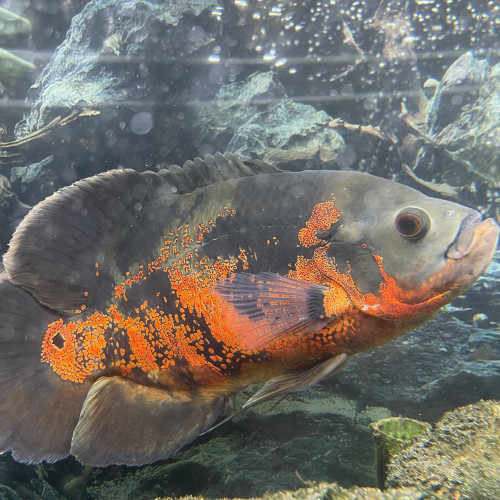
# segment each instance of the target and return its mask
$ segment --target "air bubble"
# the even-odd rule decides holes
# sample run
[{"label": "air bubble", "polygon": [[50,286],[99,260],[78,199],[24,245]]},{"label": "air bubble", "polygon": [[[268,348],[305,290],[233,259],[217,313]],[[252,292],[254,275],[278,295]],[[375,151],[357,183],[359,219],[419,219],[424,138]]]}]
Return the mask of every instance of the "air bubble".
[{"label": "air bubble", "polygon": [[152,129],[153,125],[153,118],[151,112],[139,112],[133,116],[130,122],[130,128],[132,132],[137,135],[144,135],[148,133]]}]

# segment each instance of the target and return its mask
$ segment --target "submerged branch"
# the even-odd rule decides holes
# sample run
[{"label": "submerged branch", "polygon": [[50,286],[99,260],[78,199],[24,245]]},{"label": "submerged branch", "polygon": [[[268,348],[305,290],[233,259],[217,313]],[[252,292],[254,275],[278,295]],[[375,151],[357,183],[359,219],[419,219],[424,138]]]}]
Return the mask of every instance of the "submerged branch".
[{"label": "submerged branch", "polygon": [[402,164],[403,169],[413,180],[426,188],[445,196],[456,198],[458,197],[458,188],[451,186],[446,183],[437,183],[433,181],[429,182],[422,179],[417,176],[411,169],[408,165]]},{"label": "submerged branch", "polygon": [[4,142],[0,142],[0,164],[6,164],[5,160],[21,156],[22,155],[22,151],[17,152],[16,149],[38,140],[42,139],[46,137],[57,129],[67,125],[72,122],[81,117],[98,115],[99,111],[86,108],[81,108],[71,112],[70,114],[64,117],[59,116],[55,118],[45,126],[22,138],[16,140]]}]

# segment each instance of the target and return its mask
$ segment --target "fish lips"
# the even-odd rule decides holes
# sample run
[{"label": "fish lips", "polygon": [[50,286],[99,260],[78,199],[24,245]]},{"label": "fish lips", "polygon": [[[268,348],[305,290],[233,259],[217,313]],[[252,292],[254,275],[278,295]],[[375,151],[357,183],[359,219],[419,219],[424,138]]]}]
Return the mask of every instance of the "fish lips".
[{"label": "fish lips", "polygon": [[463,220],[456,238],[445,254],[448,259],[459,260],[464,258],[472,253],[476,254],[482,250],[488,250],[488,254],[492,255],[496,248],[500,229],[493,219],[487,219],[483,220],[479,212],[472,212]]},{"label": "fish lips", "polygon": [[458,260],[468,255],[472,250],[477,241],[477,228],[483,223],[482,218],[480,213],[474,211],[464,218],[462,222],[457,236],[454,242],[447,250],[446,257],[450,259]]},{"label": "fish lips", "polygon": [[450,279],[457,283],[460,292],[472,285],[476,280],[484,271],[488,265],[497,247],[500,228],[492,218],[483,220],[481,216],[478,212],[472,212],[463,220],[456,238],[447,250],[446,255],[447,262],[445,266]]}]

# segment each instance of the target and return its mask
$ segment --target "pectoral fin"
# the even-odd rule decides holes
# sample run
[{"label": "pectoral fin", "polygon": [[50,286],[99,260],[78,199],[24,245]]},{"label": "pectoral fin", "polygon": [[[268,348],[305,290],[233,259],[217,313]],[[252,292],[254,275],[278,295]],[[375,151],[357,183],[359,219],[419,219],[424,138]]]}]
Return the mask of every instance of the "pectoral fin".
[{"label": "pectoral fin", "polygon": [[299,337],[321,328],[327,324],[324,306],[324,294],[328,287],[271,273],[261,273],[257,274],[237,273],[219,282],[214,289],[214,293],[222,303],[226,323],[229,327],[239,347],[250,350],[263,348],[285,337]]},{"label": "pectoral fin", "polygon": [[94,383],[86,399],[73,435],[71,452],[82,464],[96,466],[105,466],[113,464],[142,465],[166,458],[194,439],[214,422],[224,411],[226,400],[225,396],[213,396],[183,392],[172,393],[153,387],[144,386],[118,376],[101,378]]}]

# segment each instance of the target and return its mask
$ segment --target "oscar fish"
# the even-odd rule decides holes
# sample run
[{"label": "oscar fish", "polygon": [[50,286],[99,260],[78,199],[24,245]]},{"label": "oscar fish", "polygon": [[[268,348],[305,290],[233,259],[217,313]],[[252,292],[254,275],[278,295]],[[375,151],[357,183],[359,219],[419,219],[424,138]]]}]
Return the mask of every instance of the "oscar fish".
[{"label": "oscar fish", "polygon": [[284,172],[263,162],[226,153],[195,160],[157,172],[109,171],[65,187],[33,208],[16,230],[3,260],[5,270],[0,276],[0,452],[10,451],[16,460],[29,463],[54,462],[72,454],[85,465],[104,466],[111,464],[141,465],[164,459],[224,418],[229,397],[250,384],[264,384],[243,408],[300,390],[333,375],[352,355],[376,347],[426,322],[445,304],[471,286],[487,266],[497,245],[499,229],[495,222],[464,206],[424,195],[409,187],[363,173],[339,171]]}]

